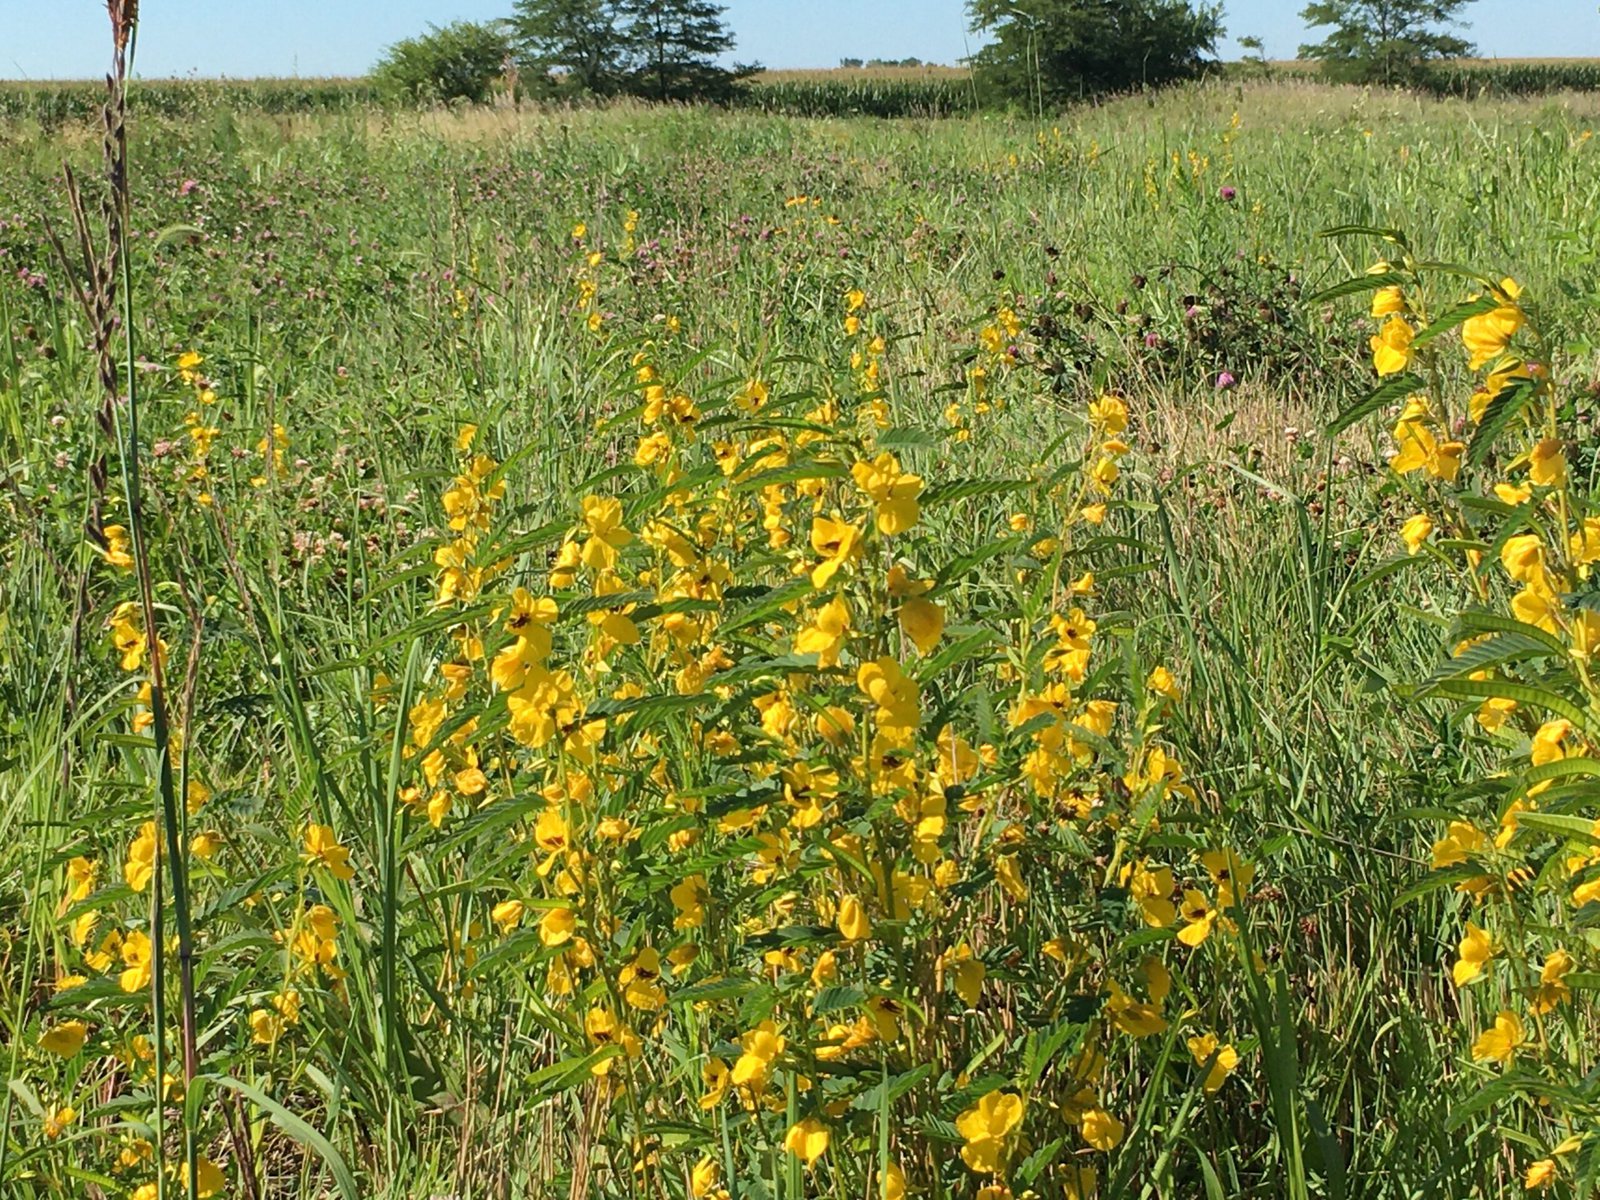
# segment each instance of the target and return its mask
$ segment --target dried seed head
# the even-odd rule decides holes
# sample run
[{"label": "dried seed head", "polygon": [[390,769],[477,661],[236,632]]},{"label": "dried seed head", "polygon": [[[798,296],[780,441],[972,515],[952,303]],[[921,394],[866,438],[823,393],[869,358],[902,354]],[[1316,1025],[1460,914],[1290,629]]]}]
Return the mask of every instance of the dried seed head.
[{"label": "dried seed head", "polygon": [[112,24],[115,45],[119,52],[125,50],[130,39],[138,18],[138,0],[107,0],[108,13]]}]

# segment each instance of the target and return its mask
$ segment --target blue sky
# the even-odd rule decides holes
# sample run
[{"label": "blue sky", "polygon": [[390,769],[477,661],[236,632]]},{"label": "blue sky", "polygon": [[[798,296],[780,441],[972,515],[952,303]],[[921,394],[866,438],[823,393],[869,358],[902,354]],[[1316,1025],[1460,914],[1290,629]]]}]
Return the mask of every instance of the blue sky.
[{"label": "blue sky", "polygon": [[[144,75],[350,75],[367,70],[386,44],[437,23],[504,15],[512,0],[144,0],[138,67]],[[832,67],[842,56],[916,58],[954,63],[971,49],[963,0],[727,0],[729,21],[739,39],[737,58],[777,67]],[[0,0],[0,78],[85,78],[104,71],[106,18],[104,0]],[[1596,0],[1479,0],[1468,9],[1469,35],[1485,54],[1505,56],[1600,56],[1600,18]],[[1224,55],[1237,53],[1232,37],[1254,34],[1265,39],[1271,57],[1291,57],[1305,35],[1297,15],[1304,0],[1228,0],[1225,6],[1230,39],[1222,48]]]}]

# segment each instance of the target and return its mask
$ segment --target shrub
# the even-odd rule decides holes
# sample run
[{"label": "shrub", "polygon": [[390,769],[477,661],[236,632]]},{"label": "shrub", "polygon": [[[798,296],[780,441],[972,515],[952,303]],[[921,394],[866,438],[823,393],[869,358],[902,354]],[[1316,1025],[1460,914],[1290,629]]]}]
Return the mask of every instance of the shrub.
[{"label": "shrub", "polygon": [[509,37],[498,24],[461,21],[394,44],[373,71],[374,80],[386,94],[414,102],[448,102],[458,100],[481,103],[489,99],[494,82],[503,73],[510,54]]}]

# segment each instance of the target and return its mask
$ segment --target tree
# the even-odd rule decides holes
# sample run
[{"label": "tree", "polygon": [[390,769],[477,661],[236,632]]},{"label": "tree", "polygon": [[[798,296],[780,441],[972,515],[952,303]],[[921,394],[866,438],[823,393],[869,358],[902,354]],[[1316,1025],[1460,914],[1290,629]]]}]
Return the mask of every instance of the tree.
[{"label": "tree", "polygon": [[715,60],[733,49],[735,41],[722,16],[725,9],[713,0],[618,0],[621,9],[628,21],[628,35],[635,61],[629,88],[634,94],[657,101],[677,101],[726,98],[734,83],[760,68],[744,66],[723,67]]},{"label": "tree", "polygon": [[372,72],[375,83],[388,94],[415,102],[464,100],[480,104],[489,98],[494,81],[504,73],[510,56],[510,40],[501,23],[479,23],[460,21],[445,27],[431,26],[428,33],[392,44]]},{"label": "tree", "polygon": [[1459,24],[1456,14],[1472,0],[1319,0],[1302,10],[1301,17],[1312,27],[1333,26],[1333,31],[1322,42],[1299,47],[1299,58],[1321,60],[1324,72],[1333,79],[1401,86],[1417,82],[1432,60],[1470,56],[1475,48],[1464,39],[1444,31],[1443,26]]},{"label": "tree", "polygon": [[590,94],[609,95],[621,90],[630,68],[630,44],[616,0],[517,0],[511,24],[519,65],[548,81],[557,74],[571,87]]},{"label": "tree", "polygon": [[1220,5],[1184,0],[968,0],[972,29],[994,39],[971,58],[980,89],[997,98],[1041,107],[1096,95],[1159,86],[1200,75],[1211,64],[1209,58],[1223,32]]},{"label": "tree", "polygon": [[734,82],[760,68],[739,66],[724,68],[715,60],[732,49],[735,41],[722,18],[723,8],[712,0],[517,0],[512,22],[520,64],[548,78],[555,74],[574,89],[601,96],[624,92],[663,102],[726,98]]}]

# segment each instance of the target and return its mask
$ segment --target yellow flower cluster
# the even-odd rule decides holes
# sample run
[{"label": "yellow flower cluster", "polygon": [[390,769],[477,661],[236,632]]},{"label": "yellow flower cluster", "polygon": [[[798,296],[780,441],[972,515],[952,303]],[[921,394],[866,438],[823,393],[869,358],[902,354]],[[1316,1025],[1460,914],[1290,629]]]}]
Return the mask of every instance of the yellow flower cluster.
[{"label": "yellow flower cluster", "polygon": [[[1405,376],[1415,386],[1391,432],[1396,447],[1388,466],[1419,509],[1399,529],[1409,556],[1427,556],[1458,580],[1458,608],[1450,655],[1422,692],[1468,702],[1473,722],[1503,766],[1475,795],[1495,800],[1487,814],[1472,805],[1451,818],[1431,850],[1436,882],[1454,886],[1472,905],[1450,972],[1469,1028],[1469,1060],[1485,1071],[1533,1070],[1525,1088],[1502,1099],[1498,1119],[1520,1147],[1551,1147],[1524,1164],[1524,1185],[1534,1191],[1576,1175],[1579,1154],[1592,1143],[1592,1120],[1574,1088],[1590,1059],[1561,1015],[1593,966],[1589,941],[1578,928],[1586,906],[1600,902],[1600,825],[1581,810],[1588,779],[1600,774],[1600,693],[1590,662],[1600,642],[1600,616],[1579,600],[1600,557],[1600,513],[1570,479],[1564,413],[1550,351],[1515,280],[1502,279],[1431,321],[1425,302],[1431,271],[1392,233],[1401,255],[1372,267],[1372,316],[1384,322],[1370,343],[1378,377]],[[1469,382],[1464,385],[1446,334],[1458,338]]]}]

